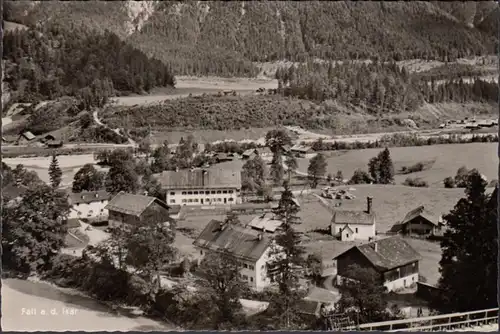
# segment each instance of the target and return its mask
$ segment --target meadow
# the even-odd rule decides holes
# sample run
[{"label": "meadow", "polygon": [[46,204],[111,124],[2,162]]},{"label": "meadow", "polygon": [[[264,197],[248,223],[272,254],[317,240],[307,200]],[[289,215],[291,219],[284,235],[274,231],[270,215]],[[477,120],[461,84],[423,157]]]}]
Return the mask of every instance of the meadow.
[{"label": "meadow", "polygon": [[[407,177],[420,178],[428,182],[430,187],[443,187],[443,179],[449,176],[455,176],[457,169],[465,165],[468,169],[476,168],[490,180],[498,178],[498,160],[497,155],[498,143],[471,143],[469,144],[452,144],[412,147],[402,147],[390,148],[391,157],[395,168],[396,174],[403,167],[409,167],[419,162],[433,162],[428,169],[419,172],[403,175],[395,175],[395,184],[401,184]],[[334,175],[338,170],[342,171],[345,178],[350,178],[356,169],[368,170],[367,165],[370,159],[378,154],[383,149],[364,149],[360,150],[323,152],[328,161],[327,173]],[[298,159],[299,172],[307,172],[309,161],[305,159]]]}]

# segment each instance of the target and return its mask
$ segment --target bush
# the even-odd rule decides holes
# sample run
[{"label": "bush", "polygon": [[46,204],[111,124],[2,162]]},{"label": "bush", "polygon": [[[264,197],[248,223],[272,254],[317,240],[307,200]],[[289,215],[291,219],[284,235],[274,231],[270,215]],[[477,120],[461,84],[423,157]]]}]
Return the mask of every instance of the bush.
[{"label": "bush", "polygon": [[428,187],[428,183],[425,181],[419,178],[412,178],[408,177],[403,183],[403,185],[407,186],[416,187]]},{"label": "bush", "polygon": [[372,182],[372,179],[369,174],[365,171],[359,169],[355,171],[349,182],[349,184],[368,184]]},{"label": "bush", "polygon": [[419,162],[409,167],[403,166],[401,169],[401,173],[404,174],[409,174],[419,172],[424,170],[425,166],[426,165],[422,162]]},{"label": "bush", "polygon": [[446,177],[443,181],[444,187],[447,188],[455,188],[456,184],[455,185],[455,181],[453,177]]}]

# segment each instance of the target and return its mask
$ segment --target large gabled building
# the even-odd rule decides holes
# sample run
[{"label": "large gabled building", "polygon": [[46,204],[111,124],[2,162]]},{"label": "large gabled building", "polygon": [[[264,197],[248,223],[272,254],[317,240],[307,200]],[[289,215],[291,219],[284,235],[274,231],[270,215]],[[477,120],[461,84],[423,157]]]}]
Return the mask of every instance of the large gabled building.
[{"label": "large gabled building", "polygon": [[270,252],[272,244],[272,238],[260,232],[239,226],[237,226],[215,220],[212,220],[193,243],[199,252],[199,258],[201,262],[205,255],[210,252],[219,252],[226,251],[241,263],[241,276],[252,288],[260,290],[272,284],[268,275],[268,262],[270,258]]},{"label": "large gabled building", "polygon": [[163,222],[167,223],[173,221],[169,214],[169,206],[164,202],[155,197],[125,193],[126,192],[120,192],[107,204],[105,208],[108,212],[108,218],[109,226],[116,227],[123,224],[130,225],[138,225],[144,223],[149,216],[151,214],[155,213],[161,217],[164,216]]},{"label": "large gabled building", "polygon": [[349,268],[352,265],[356,265],[362,268],[371,269],[380,276],[381,280],[388,291],[395,291],[401,289],[407,288],[417,283],[419,278],[419,262],[421,258],[420,254],[414,249],[403,239],[397,236],[378,240],[351,248],[336,257],[337,265],[337,282],[340,286],[345,279],[359,280],[359,277],[351,277],[351,272]]},{"label": "large gabled building", "polygon": [[236,172],[231,170],[215,169],[190,169],[175,171],[165,171],[160,174],[155,175],[161,186],[166,192],[166,203],[170,205],[229,205],[241,203],[241,172]]}]

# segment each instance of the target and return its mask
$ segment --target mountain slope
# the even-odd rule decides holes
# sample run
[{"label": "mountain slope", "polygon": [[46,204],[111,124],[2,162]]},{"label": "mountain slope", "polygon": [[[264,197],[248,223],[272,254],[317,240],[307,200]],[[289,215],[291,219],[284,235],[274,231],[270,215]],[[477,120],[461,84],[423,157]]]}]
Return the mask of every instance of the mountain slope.
[{"label": "mountain slope", "polygon": [[129,1],[117,2],[98,1],[76,2],[44,1],[33,4],[23,1],[7,2],[7,19],[32,26],[43,25],[84,26],[91,29],[110,30],[150,55],[172,65],[177,74],[254,76],[258,71],[251,62],[287,59],[300,61],[310,57],[327,59],[367,58],[372,57],[393,58],[397,60],[417,58],[432,59],[450,59],[473,55],[494,54],[498,42],[497,33],[498,5],[494,2],[463,3],[431,2],[273,2],[158,1],[140,2]]}]

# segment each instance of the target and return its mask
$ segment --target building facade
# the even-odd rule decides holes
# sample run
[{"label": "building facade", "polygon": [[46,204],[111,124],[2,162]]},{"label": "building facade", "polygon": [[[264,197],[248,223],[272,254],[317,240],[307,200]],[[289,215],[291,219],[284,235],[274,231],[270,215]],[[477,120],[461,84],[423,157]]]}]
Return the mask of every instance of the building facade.
[{"label": "building facade", "polygon": [[419,262],[421,258],[420,254],[416,251],[404,240],[398,237],[390,237],[353,247],[336,257],[337,263],[337,284],[341,285],[346,279],[356,280],[360,277],[353,277],[349,266],[356,265],[362,268],[371,270],[377,274],[381,279],[382,284],[386,287],[388,291],[396,291],[414,286],[418,283],[419,275]]},{"label": "building facade", "polygon": [[101,191],[74,193],[69,194],[68,199],[70,207],[70,211],[68,215],[68,219],[100,219],[105,220],[108,216],[108,211],[105,207],[108,205],[111,195],[103,190]]},{"label": "building facade", "polygon": [[442,235],[443,229],[444,224],[438,219],[432,217],[431,213],[424,209],[424,206],[419,206],[419,207],[411,211],[406,215],[402,221],[396,224],[391,228],[391,232],[395,233],[399,233],[408,236],[437,236]]},{"label": "building facade", "polygon": [[110,227],[116,227],[124,224],[127,225],[138,225],[146,222],[150,220],[154,220],[157,222],[163,222],[168,223],[172,221],[172,219],[169,214],[169,206],[158,198],[121,192],[114,197],[105,208],[109,211],[109,215],[108,219]]},{"label": "building facade", "polygon": [[193,170],[165,171],[157,176],[162,187],[166,192],[166,203],[170,205],[199,205],[204,205],[208,206],[215,205],[229,205],[242,203],[241,196],[241,173],[228,170],[216,169],[195,169]]},{"label": "building facade", "polygon": [[330,226],[330,233],[342,241],[369,240],[376,236],[376,216],[372,206],[372,197],[367,197],[367,207],[365,211],[343,210],[339,210],[335,209]]},{"label": "building facade", "polygon": [[252,289],[261,290],[272,284],[271,280],[268,276],[268,265],[271,255],[271,251],[272,239],[262,233],[257,232],[240,226],[229,225],[219,221],[212,220],[193,243],[198,251],[198,260],[203,262],[203,258],[210,252],[220,252],[221,248],[227,250],[241,265],[240,275]]}]

